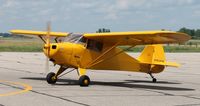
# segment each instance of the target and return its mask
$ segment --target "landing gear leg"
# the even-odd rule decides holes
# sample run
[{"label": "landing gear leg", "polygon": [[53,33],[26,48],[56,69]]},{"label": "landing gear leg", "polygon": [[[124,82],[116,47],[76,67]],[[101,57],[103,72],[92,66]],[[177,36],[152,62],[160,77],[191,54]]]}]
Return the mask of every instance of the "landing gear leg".
[{"label": "landing gear leg", "polygon": [[152,82],[156,83],[157,81],[157,79],[151,74],[153,73],[149,73],[150,77],[151,75],[152,81]]},{"label": "landing gear leg", "polygon": [[46,81],[50,84],[55,84],[57,80],[59,75],[64,72],[67,68],[63,66],[60,66],[60,67],[56,74],[52,72],[49,73],[46,77]]}]

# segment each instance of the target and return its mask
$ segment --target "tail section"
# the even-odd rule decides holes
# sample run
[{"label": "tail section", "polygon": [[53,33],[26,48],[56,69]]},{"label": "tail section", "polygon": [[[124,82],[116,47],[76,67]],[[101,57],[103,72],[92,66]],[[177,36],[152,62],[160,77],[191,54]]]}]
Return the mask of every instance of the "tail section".
[{"label": "tail section", "polygon": [[145,70],[142,71],[148,71],[146,70],[153,72],[153,73],[157,73],[163,71],[165,66],[179,67],[178,66],[180,65],[174,62],[166,62],[166,59],[163,47],[161,44],[157,44],[153,45],[149,45],[145,46],[145,47],[138,59],[142,64],[144,64],[143,68],[145,65],[149,67],[147,68],[146,66]]}]

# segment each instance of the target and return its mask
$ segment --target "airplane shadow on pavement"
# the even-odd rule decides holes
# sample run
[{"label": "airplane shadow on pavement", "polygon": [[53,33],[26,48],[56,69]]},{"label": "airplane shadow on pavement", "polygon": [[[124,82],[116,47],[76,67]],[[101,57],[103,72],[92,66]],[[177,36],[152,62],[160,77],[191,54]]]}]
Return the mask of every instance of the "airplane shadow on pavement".
[{"label": "airplane shadow on pavement", "polygon": [[[152,81],[136,80],[125,80],[122,82],[111,82],[95,81],[91,81],[91,84],[90,85],[108,86],[118,87],[133,88],[149,89],[152,90],[161,90],[178,91],[194,91],[195,89],[179,87],[175,87],[163,86],[163,84],[180,84],[182,83],[171,82],[159,81],[155,83],[150,82]],[[68,79],[58,79],[58,80],[55,85],[54,83],[53,85],[60,86],[70,86],[77,85],[75,86],[79,85],[78,82],[78,80]],[[46,82],[46,78],[40,77],[22,77],[21,79],[31,80],[35,80],[44,81]],[[149,84],[151,83],[151,85],[147,85]]]}]

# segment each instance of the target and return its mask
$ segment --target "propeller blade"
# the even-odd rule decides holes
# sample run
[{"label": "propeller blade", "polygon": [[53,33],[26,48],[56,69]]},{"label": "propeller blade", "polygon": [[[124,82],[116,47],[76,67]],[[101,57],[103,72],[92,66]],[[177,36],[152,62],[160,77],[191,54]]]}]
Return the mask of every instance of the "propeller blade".
[{"label": "propeller blade", "polygon": [[46,38],[47,52],[47,56],[49,56],[50,50],[50,37],[51,27],[51,23],[49,21],[47,24],[47,33]]},{"label": "propeller blade", "polygon": [[48,58],[50,54],[50,38],[51,26],[49,21],[47,24],[47,29],[46,38],[46,42],[45,46],[47,55],[45,65],[45,73],[47,74],[48,73],[50,69],[49,68],[49,58]]}]

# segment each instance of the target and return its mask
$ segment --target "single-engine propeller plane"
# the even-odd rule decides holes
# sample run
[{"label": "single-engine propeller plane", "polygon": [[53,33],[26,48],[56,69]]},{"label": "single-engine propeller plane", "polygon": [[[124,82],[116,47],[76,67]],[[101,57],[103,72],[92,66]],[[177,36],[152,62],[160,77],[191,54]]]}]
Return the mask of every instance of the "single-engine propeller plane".
[{"label": "single-engine propeller plane", "polygon": [[[47,31],[18,30],[11,30],[10,32],[14,34],[32,35],[40,37],[44,42],[44,46],[43,50],[45,55],[50,59],[48,60],[61,67],[59,69],[56,73],[50,72],[46,77],[46,79],[49,84],[55,84],[57,80],[59,75],[69,68],[72,68],[78,72],[80,86],[88,86],[90,83],[90,78],[86,74],[86,69],[101,70],[107,70],[126,71],[148,73],[151,77],[153,82],[156,82],[156,78],[151,74],[155,73],[159,73],[163,71],[166,66],[178,67],[179,64],[172,62],[167,62],[165,56],[164,50],[162,44],[183,43],[189,40],[190,36],[186,34],[177,32],[159,30],[161,31],[149,31],[127,32],[120,32],[98,33],[78,33],[56,32],[51,32],[50,25],[48,25]],[[130,56],[123,50],[117,47],[120,46],[125,46],[131,46],[126,49],[132,48],[137,45],[145,45],[144,49],[141,54],[138,58],[134,58]],[[53,42],[51,42],[51,39],[56,40]]]}]

